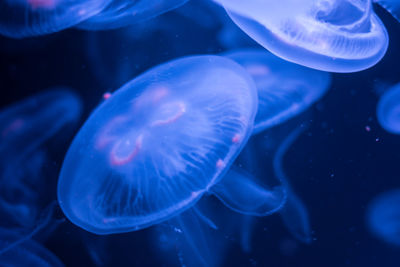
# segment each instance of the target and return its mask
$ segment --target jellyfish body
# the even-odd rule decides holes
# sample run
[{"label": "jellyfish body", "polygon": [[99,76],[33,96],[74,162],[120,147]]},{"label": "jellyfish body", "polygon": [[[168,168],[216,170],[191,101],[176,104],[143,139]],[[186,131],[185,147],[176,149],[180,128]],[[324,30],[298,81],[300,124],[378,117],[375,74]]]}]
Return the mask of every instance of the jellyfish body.
[{"label": "jellyfish body", "polygon": [[373,0],[373,2],[378,4],[380,5],[390,13],[396,20],[400,22],[400,2],[397,0]]},{"label": "jellyfish body", "polygon": [[393,245],[400,246],[400,189],[396,188],[381,194],[376,197],[369,203],[367,211],[367,224],[369,229],[375,236],[388,243]]},{"label": "jellyfish body", "polygon": [[117,0],[113,0],[103,11],[78,25],[79,28],[90,30],[101,30],[114,29],[150,19],[182,5],[189,0],[160,0],[155,1],[141,0],[137,1]]},{"label": "jellyfish body", "polygon": [[276,55],[288,61],[316,69],[333,72],[354,72],[368,68],[376,64],[384,55],[388,46],[388,36],[384,26],[373,10],[371,0],[321,0],[299,1],[295,0],[275,1],[253,0],[249,1],[231,0],[213,0],[223,5],[234,22],[244,31],[257,42]]},{"label": "jellyfish body", "polygon": [[378,121],[382,128],[391,133],[396,134],[400,134],[400,103],[399,105],[400,97],[400,83],[389,90],[385,92],[378,102],[376,113]]},{"label": "jellyfish body", "polygon": [[109,4],[111,0],[72,0],[68,1],[60,0],[5,0],[0,2],[0,34],[14,38],[21,38],[54,33],[73,26],[81,22],[98,13]]},{"label": "jellyfish body", "polygon": [[[32,240],[26,240],[22,243],[18,244],[18,246],[13,247],[3,253],[0,253],[0,266],[32,266],[55,267],[59,267],[64,266],[60,260],[51,252],[39,244]],[[8,230],[9,229],[0,228],[0,250],[3,250],[21,238],[18,234]]]},{"label": "jellyfish body", "polygon": [[79,98],[67,88],[52,88],[51,90],[43,92],[15,104],[0,111],[0,156],[2,160],[0,164],[0,213],[7,214],[2,221],[3,227],[6,222],[13,226],[32,226],[36,217],[38,216],[41,204],[45,205],[47,185],[51,184],[43,173],[43,168],[47,163],[48,158],[45,147],[46,143],[63,131],[63,135],[77,122],[81,113],[81,103]]},{"label": "jellyfish body", "polygon": [[246,142],[251,133],[257,106],[257,93],[254,83],[243,68],[231,60],[215,56],[185,57],[154,68],[123,86],[96,109],[75,138],[63,163],[58,186],[58,198],[63,211],[70,220],[79,226],[91,232],[102,234],[132,231],[146,227],[166,219],[192,206],[210,187],[221,179]]},{"label": "jellyfish body", "polygon": [[331,83],[330,73],[318,71],[285,61],[262,49],[242,49],[223,54],[242,65],[254,79],[258,91],[259,105],[254,125],[254,133],[258,133],[273,126],[284,122],[302,112],[322,97],[327,91]]}]

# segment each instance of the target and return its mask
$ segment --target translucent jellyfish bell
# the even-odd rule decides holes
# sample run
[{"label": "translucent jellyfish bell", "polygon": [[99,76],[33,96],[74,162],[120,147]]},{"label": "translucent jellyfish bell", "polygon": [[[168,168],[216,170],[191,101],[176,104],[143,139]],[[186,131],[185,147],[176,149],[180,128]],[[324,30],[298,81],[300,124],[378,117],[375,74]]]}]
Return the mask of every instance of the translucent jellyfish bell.
[{"label": "translucent jellyfish bell", "polygon": [[331,78],[329,73],[318,71],[285,61],[262,49],[242,49],[223,54],[242,65],[254,79],[258,91],[259,105],[254,125],[254,133],[260,132],[275,125],[282,123],[302,112],[322,97],[327,91],[331,83]]},{"label": "translucent jellyfish bell", "polygon": [[109,4],[111,0],[23,0],[4,0],[0,2],[0,34],[14,38],[21,38],[47,34],[57,32],[75,25],[98,13]]},{"label": "translucent jellyfish bell", "polygon": [[400,84],[397,84],[392,88],[384,93],[380,99],[378,103],[376,113],[379,124],[387,131],[394,134],[400,134]]},{"label": "translucent jellyfish bell", "polygon": [[121,0],[114,0],[111,4],[100,13],[90,18],[78,26],[80,28],[90,30],[100,30],[115,29],[146,20],[150,19],[186,3],[189,0],[137,0],[133,1]]},{"label": "translucent jellyfish bell", "polygon": [[388,46],[388,35],[384,26],[372,9],[371,0],[311,0],[307,1],[289,0],[278,1],[268,0],[251,0],[247,1],[235,0],[213,0],[223,5],[234,22],[244,31],[257,42],[276,55],[286,60],[309,67],[330,72],[353,72],[362,70],[373,66],[384,56]]},{"label": "translucent jellyfish bell", "polygon": [[41,202],[45,200],[46,191],[49,182],[43,174],[42,168],[47,162],[47,155],[43,145],[61,132],[68,132],[69,127],[74,126],[81,114],[82,106],[79,98],[67,88],[53,88],[52,89],[38,94],[4,109],[0,111],[0,208],[0,212],[4,217],[1,222],[3,226],[7,220],[14,226],[18,225],[23,227],[30,226],[34,223],[39,211]]},{"label": "translucent jellyfish bell", "polygon": [[368,207],[367,214],[367,224],[371,232],[377,237],[393,245],[400,246],[400,189],[392,189],[392,190],[382,193],[372,200]]},{"label": "translucent jellyfish bell", "polygon": [[396,20],[400,22],[400,1],[396,0],[373,0],[373,2],[378,4],[380,5],[390,13]]},{"label": "translucent jellyfish bell", "polygon": [[141,229],[166,219],[192,206],[210,187],[221,179],[246,142],[251,133],[257,108],[257,92],[253,81],[242,67],[228,59],[216,56],[193,56],[172,61],[154,68],[128,83],[116,92],[96,109],[81,129],[72,144],[63,163],[58,186],[58,199],[65,214],[74,223],[88,231],[100,234],[124,232]]}]

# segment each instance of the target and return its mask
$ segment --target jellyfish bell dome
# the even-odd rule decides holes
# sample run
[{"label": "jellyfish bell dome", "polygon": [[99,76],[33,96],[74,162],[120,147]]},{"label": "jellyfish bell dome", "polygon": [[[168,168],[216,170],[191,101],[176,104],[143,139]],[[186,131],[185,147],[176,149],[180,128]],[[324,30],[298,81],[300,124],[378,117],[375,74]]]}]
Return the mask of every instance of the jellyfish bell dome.
[{"label": "jellyfish bell dome", "polygon": [[68,28],[77,24],[102,11],[112,0],[30,0],[29,0],[4,0],[0,2],[0,34],[14,38],[21,38],[42,35],[56,32]]},{"label": "jellyfish bell dome", "polygon": [[400,84],[397,84],[392,88],[384,93],[380,99],[378,103],[376,112],[378,121],[381,126],[387,131],[394,134],[400,134],[400,103],[399,105],[400,97]]},{"label": "jellyfish bell dome", "polygon": [[63,211],[71,221],[85,230],[99,234],[106,234],[132,231],[147,227],[173,216],[192,206],[210,187],[221,179],[244,145],[251,134],[257,107],[257,92],[253,80],[241,66],[229,59],[216,56],[194,56],[179,59],[157,66],[128,83],[114,93],[95,110],[76,136],[65,158],[60,175],[58,186],[58,200]]},{"label": "jellyfish bell dome", "polygon": [[227,52],[224,55],[243,66],[254,80],[258,91],[259,102],[258,110],[254,125],[254,134],[286,121],[302,112],[322,97],[329,89],[331,82],[331,77],[329,73],[315,70],[285,61],[263,49],[250,48],[248,49],[240,49]]},{"label": "jellyfish bell dome", "polygon": [[137,1],[117,0],[113,0],[110,5],[101,12],[78,25],[78,28],[90,30],[106,30],[120,28],[132,24],[150,19],[182,5],[189,0],[141,0]]},{"label": "jellyfish bell dome", "polygon": [[332,72],[354,72],[366,69],[376,64],[384,55],[388,46],[388,35],[384,26],[373,10],[371,0],[312,0],[308,1],[288,0],[281,1],[261,0],[242,1],[238,0],[214,0],[224,6],[232,20],[246,33],[261,45],[276,55],[286,60],[315,69]]}]

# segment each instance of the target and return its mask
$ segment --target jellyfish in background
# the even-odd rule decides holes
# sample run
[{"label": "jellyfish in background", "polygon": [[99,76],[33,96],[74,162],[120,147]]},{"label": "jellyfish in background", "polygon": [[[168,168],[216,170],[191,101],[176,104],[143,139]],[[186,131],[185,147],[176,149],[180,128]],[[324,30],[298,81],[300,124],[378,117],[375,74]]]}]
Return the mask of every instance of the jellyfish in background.
[{"label": "jellyfish in background", "polygon": [[[64,266],[60,260],[51,252],[45,248],[41,245],[32,240],[24,240],[26,241],[4,252],[0,252],[0,258],[1,266],[32,266],[55,267],[60,267]],[[7,229],[0,228],[0,251],[2,251],[10,245],[14,243],[21,238],[18,234]]]},{"label": "jellyfish in background", "polygon": [[100,12],[109,4],[111,0],[71,0],[67,1],[63,0],[3,0],[0,4],[0,34],[13,38],[21,38],[48,34],[60,31],[73,26]]},{"label": "jellyfish in background", "polygon": [[397,188],[383,193],[374,198],[368,206],[367,213],[367,224],[369,229],[375,236],[384,241],[390,244],[400,247],[400,189]]},{"label": "jellyfish in background", "polygon": [[285,61],[262,49],[244,49],[240,50],[236,50],[223,54],[243,66],[253,78],[258,89],[259,105],[254,125],[254,134],[258,133],[273,126],[284,122],[302,112],[322,97],[326,93],[330,86],[331,82],[331,78],[329,73],[318,71]]},{"label": "jellyfish in background", "polygon": [[378,121],[382,128],[391,133],[396,134],[400,134],[400,102],[399,104],[400,98],[400,84],[397,84],[392,88],[384,93],[380,99],[378,103],[376,113]]},{"label": "jellyfish in background", "polygon": [[152,1],[146,0],[131,1],[123,0],[113,0],[103,11],[80,24],[78,27],[82,29],[93,30],[104,30],[120,28],[132,24],[150,19],[182,5],[189,0],[150,0]]},{"label": "jellyfish in background", "polygon": [[360,71],[375,65],[384,55],[388,46],[388,35],[384,26],[373,10],[371,0],[311,0],[307,1],[287,0],[282,1],[260,0],[243,1],[239,0],[213,0],[223,5],[234,22],[245,32],[257,42],[276,55],[288,61],[320,70],[334,72],[351,72]]},{"label": "jellyfish in background", "polygon": [[[55,180],[50,182],[46,174],[49,163],[46,146],[59,145],[69,132],[72,136],[71,130],[81,116],[81,103],[79,98],[67,88],[53,88],[53,89],[40,93],[0,111],[0,156],[2,160],[0,164],[0,213],[3,218],[1,222],[3,227],[16,227],[26,229],[34,225],[42,207],[48,204],[49,198],[48,190],[51,184],[55,185]],[[57,141],[52,140],[58,134]]]},{"label": "jellyfish in background", "polygon": [[156,67],[126,84],[96,109],[75,138],[63,163],[58,185],[58,199],[61,207],[68,218],[75,224],[88,231],[99,234],[106,234],[133,231],[147,227],[172,217],[194,205],[209,188],[220,181],[250,136],[257,108],[257,91],[253,81],[242,67],[228,59],[216,56],[196,56],[175,60]]},{"label": "jellyfish in background", "polygon": [[380,5],[390,13],[396,20],[400,22],[400,2],[397,0],[373,0],[373,2],[378,4]]}]

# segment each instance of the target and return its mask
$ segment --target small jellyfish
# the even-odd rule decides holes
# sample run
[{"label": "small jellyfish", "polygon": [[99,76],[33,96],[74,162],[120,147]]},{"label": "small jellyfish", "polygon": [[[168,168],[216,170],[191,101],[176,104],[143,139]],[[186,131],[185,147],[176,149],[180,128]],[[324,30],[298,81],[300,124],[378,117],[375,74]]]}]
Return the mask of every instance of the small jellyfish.
[{"label": "small jellyfish", "polygon": [[373,2],[378,4],[380,5],[390,13],[396,20],[400,22],[400,2],[397,0],[373,0]]},{"label": "small jellyfish", "polygon": [[120,28],[132,24],[150,19],[182,5],[189,0],[159,0],[155,1],[143,0],[134,1],[118,0],[114,0],[111,4],[106,7],[103,11],[81,23],[78,27],[82,29],[93,30],[104,30]]},{"label": "small jellyfish", "polygon": [[[45,167],[48,162],[48,146],[58,146],[65,137],[69,138],[70,128],[75,125],[81,114],[81,103],[79,98],[67,88],[52,88],[51,90],[43,92],[15,104],[0,111],[0,155],[1,159],[0,168],[0,213],[3,217],[1,224],[5,226],[6,224],[14,227],[19,226],[23,228],[30,227],[34,224],[42,206],[47,205],[50,197],[46,193],[50,186],[55,184],[56,180],[50,181],[46,174],[45,169],[50,171],[50,167]],[[57,134],[57,141],[52,140]]]},{"label": "small jellyfish", "polygon": [[367,220],[367,225],[370,231],[378,238],[388,243],[396,246],[400,246],[400,189],[397,188],[383,193],[379,195],[372,200],[368,206],[366,218]]},{"label": "small jellyfish", "polygon": [[68,218],[75,224],[88,231],[99,234],[106,234],[133,231],[147,227],[167,219],[193,206],[209,188],[222,178],[247,141],[251,133],[257,108],[257,91],[251,78],[241,66],[226,58],[215,56],[194,56],[175,60],[161,65],[152,69],[133,80],[114,93],[95,110],[76,136],[65,158],[60,175],[58,186],[58,199],[61,207]]},{"label": "small jellyfish", "polygon": [[0,2],[0,34],[13,38],[21,38],[48,34],[60,31],[73,26],[100,12],[109,4],[111,0],[72,0],[68,1],[62,0],[4,0]]},{"label": "small jellyfish", "polygon": [[400,98],[400,84],[397,84],[389,90],[387,90],[379,100],[377,107],[376,114],[378,121],[382,128],[391,133],[396,134],[400,134],[400,102],[399,104]]},{"label": "small jellyfish", "polygon": [[384,55],[388,46],[388,35],[384,26],[373,10],[371,0],[316,0],[302,1],[294,0],[274,1],[252,0],[247,1],[235,0],[213,0],[223,5],[234,22],[245,32],[257,42],[276,55],[288,61],[320,70],[334,72],[353,72],[363,70],[376,64]]},{"label": "small jellyfish", "polygon": [[[0,252],[0,266],[32,266],[55,267],[59,267],[64,266],[60,260],[51,252],[41,245],[36,242],[29,239],[3,252]],[[18,234],[7,229],[0,228],[0,251],[2,251],[10,245],[15,243],[15,241],[21,238]]]},{"label": "small jellyfish", "polygon": [[225,53],[224,55],[242,65],[254,79],[258,91],[259,105],[254,125],[254,134],[258,133],[268,128],[284,122],[302,112],[322,97],[326,93],[330,86],[331,82],[331,78],[329,73],[318,71],[285,61],[262,49],[243,49]]}]

